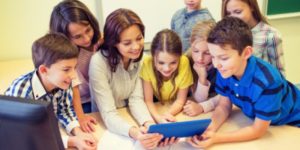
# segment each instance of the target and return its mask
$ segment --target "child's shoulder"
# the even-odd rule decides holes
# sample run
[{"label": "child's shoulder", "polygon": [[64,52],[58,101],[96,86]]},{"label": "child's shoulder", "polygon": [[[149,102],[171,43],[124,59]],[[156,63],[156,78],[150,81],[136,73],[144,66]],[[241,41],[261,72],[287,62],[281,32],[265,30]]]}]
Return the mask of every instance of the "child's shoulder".
[{"label": "child's shoulder", "polygon": [[184,63],[185,64],[189,64],[189,61],[188,56],[184,55],[183,54],[180,58],[180,62]]},{"label": "child's shoulder", "polygon": [[[25,88],[23,87],[28,87],[32,79],[33,75],[35,72],[36,71],[31,71],[33,72],[30,72],[26,74],[20,76],[14,80],[13,81],[12,83],[8,88],[5,93],[5,95],[7,95],[14,96],[12,95],[18,96],[15,94],[19,94],[21,90]],[[19,92],[18,93],[14,93],[17,92],[18,90]]]},{"label": "child's shoulder", "polygon": [[177,18],[185,14],[186,10],[186,8],[182,8],[180,9],[179,9],[173,14],[173,18]]},{"label": "child's shoulder", "polygon": [[144,54],[142,59],[143,63],[146,63],[147,64],[152,62],[152,56],[148,54]]},{"label": "child's shoulder", "polygon": [[256,61],[256,64],[257,68],[254,75],[255,78],[264,84],[265,87],[269,87],[268,86],[276,83],[280,83],[284,81],[284,78],[278,70],[278,69],[274,67],[274,66],[263,60],[259,58],[255,57]]}]

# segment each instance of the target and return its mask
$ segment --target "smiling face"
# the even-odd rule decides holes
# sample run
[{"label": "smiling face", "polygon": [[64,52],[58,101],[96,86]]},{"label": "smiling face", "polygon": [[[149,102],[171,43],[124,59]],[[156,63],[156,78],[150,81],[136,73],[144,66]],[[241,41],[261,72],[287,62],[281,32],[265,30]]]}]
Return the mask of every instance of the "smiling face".
[{"label": "smiling face", "polygon": [[133,25],[123,31],[120,35],[120,41],[116,46],[118,50],[122,57],[122,60],[124,63],[129,62],[130,59],[134,59],[132,60],[139,58],[142,52],[144,44],[144,38],[142,33],[140,29],[137,25]]},{"label": "smiling face", "polygon": [[53,64],[49,67],[44,66],[46,65],[41,65],[39,68],[39,74],[41,74],[41,79],[42,77],[43,84],[47,92],[48,91],[49,92],[56,88],[60,88],[65,90],[69,88],[73,79],[75,78],[76,72],[77,58],[71,58],[73,59],[68,59],[60,60]]},{"label": "smiling face", "polygon": [[169,53],[164,51],[161,51],[157,53],[154,58],[154,62],[156,70],[166,79],[170,79],[178,67],[179,63],[179,56],[173,55]]},{"label": "smiling face", "polygon": [[242,20],[250,26],[250,28],[254,27],[257,23],[257,22],[253,16],[252,13],[253,10],[250,8],[248,4],[240,0],[229,0],[226,7],[226,14],[228,14],[228,16],[236,17],[241,19]]},{"label": "smiling face", "polygon": [[246,68],[248,58],[251,56],[252,49],[249,47],[245,48],[245,49],[240,56],[237,49],[235,50],[229,45],[228,44],[222,47],[216,44],[208,43],[208,45],[209,51],[212,57],[212,61],[215,68],[217,68],[223,78],[230,78],[228,77],[234,76],[238,78],[239,79],[241,78]]},{"label": "smiling face", "polygon": [[197,40],[199,41],[194,41],[192,44],[191,50],[192,54],[192,58],[195,64],[198,64],[199,66],[203,66],[207,68],[210,66],[211,66],[212,60],[211,56],[209,52],[207,42],[204,40]]},{"label": "smiling face", "polygon": [[87,23],[73,23],[71,22],[68,26],[68,30],[70,35],[69,36],[70,40],[76,45],[79,47],[88,48],[91,46],[92,40],[94,35],[94,31],[91,25]]}]

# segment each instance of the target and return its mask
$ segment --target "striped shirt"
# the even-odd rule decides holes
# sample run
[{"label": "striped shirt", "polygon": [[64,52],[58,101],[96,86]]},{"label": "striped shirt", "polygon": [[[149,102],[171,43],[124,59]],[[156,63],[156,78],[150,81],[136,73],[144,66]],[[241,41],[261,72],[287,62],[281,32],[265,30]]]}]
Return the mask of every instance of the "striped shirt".
[{"label": "striped shirt", "polygon": [[38,76],[36,71],[33,71],[14,80],[11,86],[6,90],[5,95],[10,96],[26,98],[30,99],[39,100],[50,102],[52,102],[54,110],[54,112],[59,121],[69,134],[71,132],[74,127],[78,127],[79,125],[76,115],[71,105],[72,103],[72,96],[73,94],[71,86],[68,90],[57,89],[50,93],[47,93],[45,89]]},{"label": "striped shirt", "polygon": [[183,8],[179,10],[173,15],[171,22],[171,29],[177,33],[181,39],[183,48],[183,51],[186,51],[190,46],[190,38],[192,30],[192,29],[197,23],[197,22],[201,21],[214,20],[211,14],[207,8],[196,10],[188,13],[186,8]]},{"label": "striped shirt", "polygon": [[278,31],[267,24],[263,22],[259,22],[256,26],[251,29],[253,37],[253,46],[254,50],[253,54],[257,57],[262,59],[276,67],[283,75],[285,75],[284,60],[282,45],[282,41],[280,33]]},{"label": "striped shirt", "polygon": [[257,117],[263,120],[270,121],[272,125],[282,125],[287,124],[296,126],[300,127],[300,90],[295,86],[285,79],[275,67],[264,61],[253,56],[249,58],[247,66],[242,78],[238,80],[234,77],[230,77],[226,79],[223,79],[219,72],[217,76],[216,87],[217,94],[218,93],[229,98],[233,104],[240,108],[243,113],[248,117],[253,119]]}]

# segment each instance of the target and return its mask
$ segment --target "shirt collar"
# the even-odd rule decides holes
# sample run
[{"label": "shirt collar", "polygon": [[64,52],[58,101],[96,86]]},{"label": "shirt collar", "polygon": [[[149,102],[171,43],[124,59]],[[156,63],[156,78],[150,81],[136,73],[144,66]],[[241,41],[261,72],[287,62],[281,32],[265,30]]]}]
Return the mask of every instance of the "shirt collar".
[{"label": "shirt collar", "polygon": [[32,88],[34,99],[39,99],[44,96],[48,94],[47,93],[40,79],[37,74],[37,72],[36,70],[33,74],[32,81],[31,79]]},{"label": "shirt collar", "polygon": [[[252,81],[253,76],[254,77],[256,62],[254,56],[252,56],[248,59],[246,68],[241,79],[239,80],[239,84],[240,86],[249,87]],[[234,80],[236,80],[235,78]]]},{"label": "shirt collar", "polygon": [[257,22],[257,25],[252,28],[251,31],[254,32],[261,32],[261,28],[262,28],[264,24],[261,20],[258,24]]},{"label": "shirt collar", "polygon": [[[135,62],[132,60],[130,60],[130,62],[127,70],[129,70],[127,71],[133,70],[137,68],[138,68],[138,66],[139,62]],[[125,69],[124,66],[123,62],[124,61],[120,60],[120,64],[119,62],[121,68]]]}]

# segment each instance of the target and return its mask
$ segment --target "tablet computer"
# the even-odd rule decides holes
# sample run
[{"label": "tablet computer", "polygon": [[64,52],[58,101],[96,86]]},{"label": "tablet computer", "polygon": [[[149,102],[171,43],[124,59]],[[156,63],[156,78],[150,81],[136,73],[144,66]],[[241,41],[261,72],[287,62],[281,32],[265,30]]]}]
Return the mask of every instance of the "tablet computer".
[{"label": "tablet computer", "polygon": [[159,133],[163,135],[165,137],[163,138],[176,137],[188,137],[196,135],[201,135],[206,129],[210,123],[211,121],[211,119],[204,119],[200,120],[194,120],[190,121],[178,122],[168,123],[151,125],[149,128],[148,133]]}]

